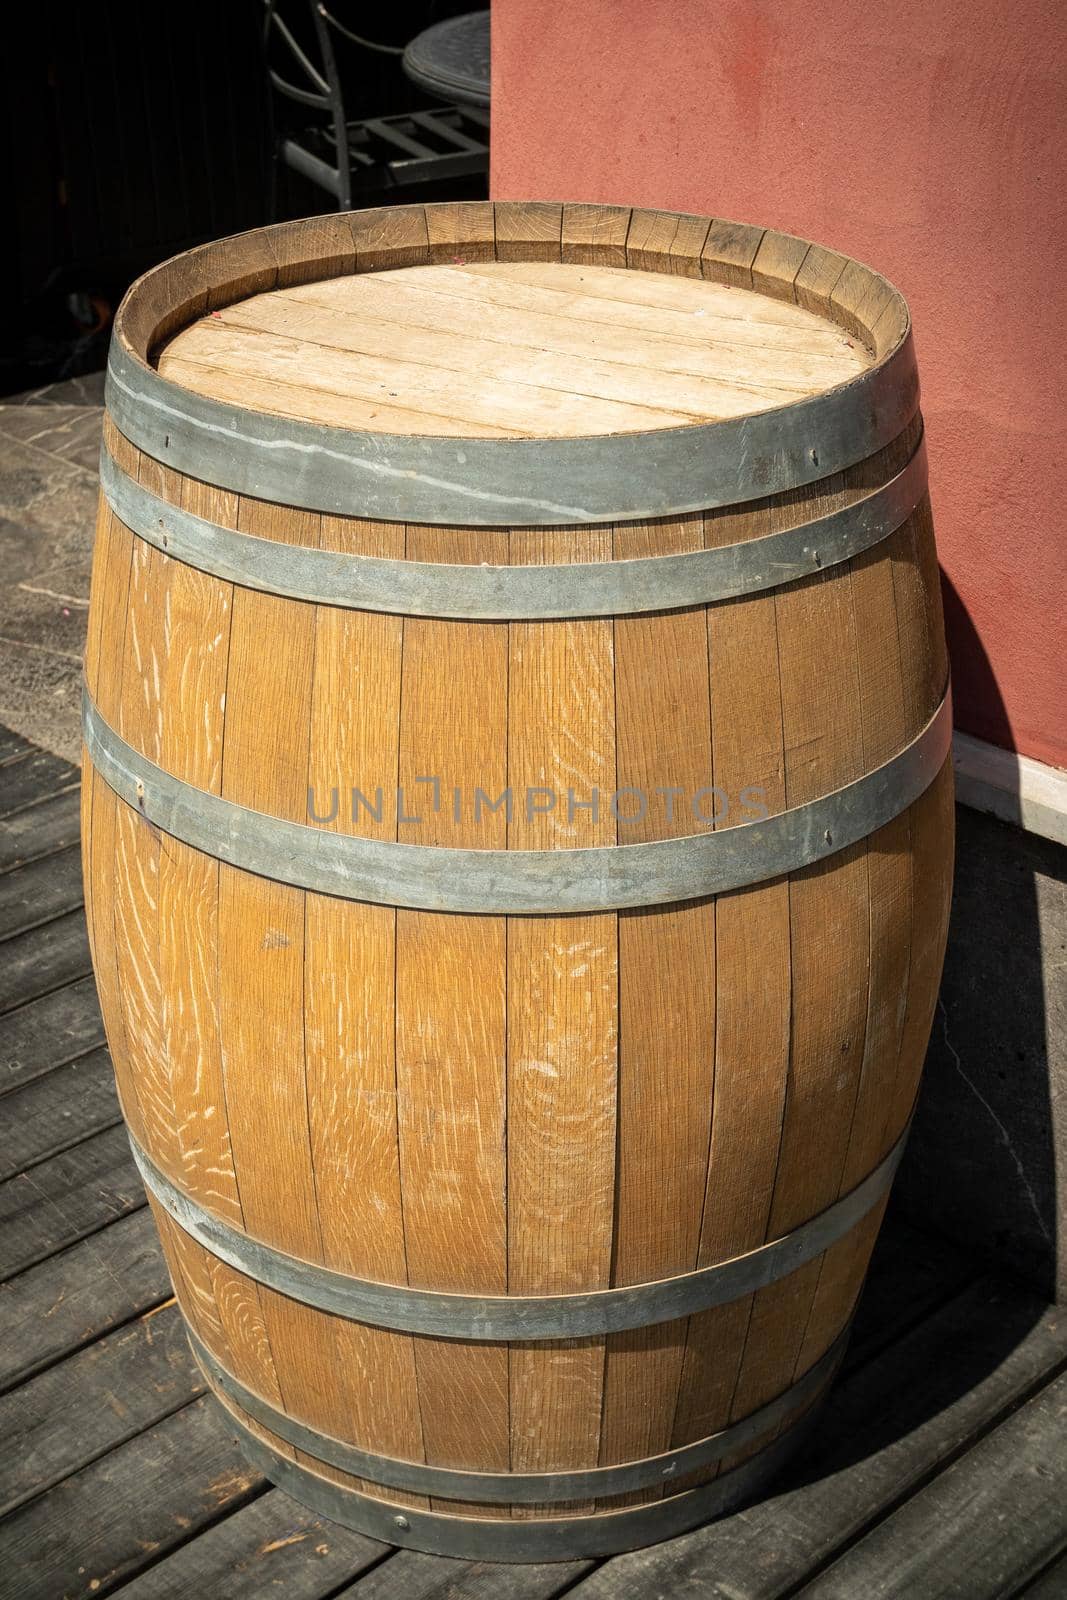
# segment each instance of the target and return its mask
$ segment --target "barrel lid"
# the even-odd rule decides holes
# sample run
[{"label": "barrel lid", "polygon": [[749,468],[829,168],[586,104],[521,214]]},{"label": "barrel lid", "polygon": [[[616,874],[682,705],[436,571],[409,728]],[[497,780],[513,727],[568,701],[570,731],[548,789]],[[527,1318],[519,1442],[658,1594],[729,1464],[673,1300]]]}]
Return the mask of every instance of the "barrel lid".
[{"label": "barrel lid", "polygon": [[868,369],[874,356],[857,336],[798,304],[734,285],[617,266],[560,262],[467,262],[458,249],[452,262],[341,276],[258,293],[202,316],[174,336],[158,355],[158,371],[188,390],[249,409],[369,432],[480,437],[557,438],[644,432],[740,417],[824,392]]},{"label": "barrel lid", "polygon": [[894,439],[915,413],[919,390],[906,304],[891,284],[854,260],[790,235],[705,217],[574,203],[464,202],[338,214],[270,227],[198,248],[152,270],[131,287],[117,315],[110,352],[107,405],[114,426],[151,458],[215,486],[293,506],[376,519],[469,526],[554,525],[643,519],[741,503],[817,482],[873,454]]}]

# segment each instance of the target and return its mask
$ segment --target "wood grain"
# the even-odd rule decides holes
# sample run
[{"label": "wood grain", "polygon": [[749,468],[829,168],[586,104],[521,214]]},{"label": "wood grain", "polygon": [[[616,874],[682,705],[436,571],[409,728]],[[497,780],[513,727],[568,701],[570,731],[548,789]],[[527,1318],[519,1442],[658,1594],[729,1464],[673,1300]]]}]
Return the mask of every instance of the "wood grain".
[{"label": "wood grain", "polygon": [[[163,998],[159,962],[158,916],[160,833],[133,809],[123,805],[116,807],[113,863],[114,949],[123,1049],[136,1090],[146,1150],[168,1170],[176,1167],[177,1131],[162,1019]],[[139,540],[131,539],[121,658],[110,667],[118,679],[114,709],[117,731],[153,759],[158,759],[161,736],[161,715],[158,692],[163,656],[155,621],[162,612],[166,585],[165,557]],[[158,480],[155,464],[131,451],[124,463],[134,477]]]},{"label": "wood grain", "polygon": [[[715,1054],[716,905],[709,901],[619,913],[619,1063],[614,1284],[645,1282],[693,1270],[697,1266],[702,1206],[708,1167]],[[697,831],[691,797],[708,794],[714,784],[707,613],[702,609],[615,619],[615,683],[618,792],[630,787],[645,798],[645,818],[617,827],[620,843],[672,837]],[[686,1341],[686,1320],[608,1337],[600,1460],[605,1463],[641,1458],[669,1449]],[[615,528],[614,557],[628,559],[703,547],[703,517],[691,519]],[[655,1497],[646,1490],[631,1497],[634,1503]],[[620,815],[634,814],[632,795]]]},{"label": "wood grain", "polygon": [[763,237],[763,230],[748,225],[717,219],[712,221],[701,253],[704,275],[714,281],[751,289],[753,283],[752,266]]},{"label": "wood grain", "polygon": [[492,261],[495,257],[495,226],[493,205],[489,202],[461,203],[432,203],[425,207],[429,254],[431,261],[443,260],[461,264],[474,261]]},{"label": "wood grain", "polygon": [[631,215],[626,244],[627,265],[632,269],[653,272],[676,273],[683,276],[699,278],[701,252],[710,227],[708,219],[654,211],[634,210]]},{"label": "wood grain", "polygon": [[[716,904],[715,1067],[711,1138],[697,1262],[702,1267],[756,1247],[766,1239],[786,1094],[791,1012],[791,981],[788,885],[780,880],[719,897]],[[728,828],[749,819],[753,800],[773,816],[786,808],[781,676],[775,597],[768,593],[708,607],[708,631],[714,776],[728,808],[715,827]],[[752,1308],[751,1296],[689,1318],[683,1372],[672,1428],[672,1443],[683,1443],[719,1430],[729,1421]],[[780,501],[704,514],[704,543],[709,548],[789,527],[798,515],[797,506]]]},{"label": "wood grain", "polygon": [[[396,1050],[403,1207],[409,1281],[416,1286],[501,1294],[507,1290],[505,1126],[506,1084],[506,924],[503,918],[400,911],[397,918]],[[494,797],[506,787],[508,694],[507,626],[408,618],[404,625],[399,777],[405,810],[397,833],[402,842],[500,849],[507,843],[504,812],[474,816],[473,791],[477,785]],[[508,1470],[507,1352],[505,1347],[419,1338],[415,1352],[426,1459],[440,1465]],[[406,531],[409,560],[508,562],[506,532],[411,527]]]},{"label": "wood grain", "polygon": [[562,260],[583,265],[626,266],[626,242],[631,212],[624,207],[567,203],[563,207],[561,247]]},{"label": "wood grain", "polygon": [[[176,1120],[180,1169],[172,1176],[203,1204],[239,1227],[243,1220],[230,1142],[218,1018],[219,862],[172,839],[167,841],[160,855],[160,927],[169,933],[159,941],[164,1027]],[[233,586],[170,560],[162,626],[163,657],[161,765],[211,794],[221,792],[225,707]],[[237,497],[171,474],[159,488],[185,508],[200,516],[237,515]]]},{"label": "wood grain", "polygon": [[[223,1067],[234,1164],[246,1229],[292,1255],[322,1261],[323,1247],[310,1144],[304,1038],[305,905],[302,891],[222,865],[219,883],[219,1009]],[[221,792],[226,799],[298,821],[305,818],[315,616],[312,606],[293,608],[279,598],[237,588],[232,600]],[[321,1372],[336,1364],[334,1329],[321,1319],[312,1323],[302,1306],[261,1289],[259,1297],[280,1391],[298,1415],[315,1404]],[[259,537],[317,543],[320,518],[244,499],[239,507],[238,527]]]},{"label": "wood grain", "polygon": [[[115,857],[118,826],[118,801],[95,772],[85,769],[83,813],[89,828],[85,852],[87,887],[86,903],[91,921],[91,943],[101,1011],[108,1038],[124,1115],[135,1135],[145,1137],[137,1084],[126,1043],[116,937]],[[94,668],[96,702],[104,716],[116,720],[119,715],[133,539],[109,511],[97,522],[101,536],[94,554],[93,600],[97,611],[90,611],[90,662]],[[108,441],[127,470],[137,473],[136,456],[112,427]]]},{"label": "wood grain", "polygon": [[536,260],[559,261],[561,252],[562,210],[561,204],[497,201],[495,205],[495,247],[497,260]]},{"label": "wood grain", "polygon": [[[387,1282],[405,1283],[407,1274],[400,1181],[395,1044],[396,912],[391,909],[308,894],[305,900],[304,1038],[310,1139],[325,1262],[334,1269]],[[313,811],[331,831],[395,839],[403,621],[397,618],[322,606],[315,611],[315,658],[308,769]],[[351,1378],[345,1385],[346,1437],[387,1455],[420,1461],[424,1454],[413,1341],[407,1336],[337,1319],[335,1329],[338,1360]],[[320,547],[375,556],[403,556],[404,526],[323,516]],[[353,802],[353,789],[367,798]]]},{"label": "wood grain", "polygon": [[752,288],[779,299],[797,300],[795,281],[810,248],[806,241],[768,229],[761,240],[752,263]]},{"label": "wood grain", "polygon": [[[866,849],[861,843],[791,877],[789,886],[792,1008],[792,1030],[781,1147],[769,1223],[770,1237],[787,1231],[835,1200],[855,1106],[864,1046],[868,993],[869,912]],[[849,572],[836,569],[834,573],[776,593],[787,803],[793,806],[854,779],[863,769],[856,663],[857,644]],[[820,1267],[816,1261],[756,1296],[734,1404],[736,1416],[745,1414],[787,1387],[797,1359],[797,1324],[805,1323]]]},{"label": "wood grain", "polygon": [[[614,1201],[617,1073],[618,935],[614,913],[585,916],[508,919],[508,1280],[511,1293],[561,1293],[610,1283]],[[516,795],[544,789],[559,797],[550,810],[544,794],[517,806],[508,833],[509,848],[562,848],[615,842],[617,828],[610,809],[570,809],[569,794],[588,808],[595,789],[608,796],[615,782],[613,629],[610,620],[511,624],[508,777]],[[603,1339],[512,1346],[510,1369],[512,1469],[548,1471],[562,1463],[594,1465],[598,1459],[604,1361]],[[552,562],[611,557],[611,530],[523,530],[511,533],[512,561]]]}]

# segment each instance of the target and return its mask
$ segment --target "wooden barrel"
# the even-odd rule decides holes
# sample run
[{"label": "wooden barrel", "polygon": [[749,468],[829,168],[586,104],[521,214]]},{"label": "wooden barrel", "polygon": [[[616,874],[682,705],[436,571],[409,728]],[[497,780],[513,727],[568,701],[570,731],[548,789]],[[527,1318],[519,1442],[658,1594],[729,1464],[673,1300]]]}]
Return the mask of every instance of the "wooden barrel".
[{"label": "wooden barrel", "polygon": [[87,665],[84,858],[95,967],[125,1115],[198,1360],[253,1462],[316,1511],[387,1541],[481,1559],[539,1560],[603,1554],[676,1534],[755,1495],[800,1441],[837,1366],[909,1120],[939,981],[951,876],[951,789],[946,662],[908,311],[898,293],[864,266],[792,237],[707,218],[584,205],[473,203],[365,211],[268,228],[192,251],[142,277],[123,302],[112,343]]}]

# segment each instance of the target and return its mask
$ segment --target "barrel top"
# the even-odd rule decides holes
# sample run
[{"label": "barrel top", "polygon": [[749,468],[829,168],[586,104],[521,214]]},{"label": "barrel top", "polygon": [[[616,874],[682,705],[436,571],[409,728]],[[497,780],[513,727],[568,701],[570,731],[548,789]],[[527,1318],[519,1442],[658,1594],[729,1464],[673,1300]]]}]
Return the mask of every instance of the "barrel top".
[{"label": "barrel top", "polygon": [[159,355],[159,372],[185,388],[253,410],[371,432],[526,438],[632,433],[748,415],[823,392],[867,369],[873,358],[860,339],[802,306],[738,286],[621,267],[554,262],[465,262],[458,254],[454,262],[340,276],[252,295],[201,317],[172,338]]},{"label": "barrel top", "polygon": [[817,482],[870,456],[898,436],[918,407],[918,378],[906,303],[884,277],[832,250],[757,226],[706,217],[566,202],[458,202],[334,214],[271,226],[199,247],[153,269],[131,286],[115,318],[106,403],[113,426],[150,458],[219,488],[309,510],[374,519],[462,526],[536,526],[638,520],[742,503]]}]

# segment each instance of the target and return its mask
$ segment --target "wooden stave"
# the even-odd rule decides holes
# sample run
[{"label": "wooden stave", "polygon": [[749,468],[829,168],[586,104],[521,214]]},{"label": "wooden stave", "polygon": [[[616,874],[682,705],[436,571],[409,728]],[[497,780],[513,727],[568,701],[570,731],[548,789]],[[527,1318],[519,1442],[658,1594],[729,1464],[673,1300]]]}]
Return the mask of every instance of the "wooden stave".
[{"label": "wooden stave", "polygon": [[[186,1240],[180,1247],[172,1245],[172,1253],[177,1260],[177,1250],[180,1248],[185,1265],[178,1268],[179,1274],[184,1272],[185,1293],[182,1297],[187,1312],[194,1326],[198,1326],[195,1320],[196,1313],[194,1308],[197,1303],[197,1296],[190,1284],[195,1280],[200,1285],[199,1296],[202,1306],[204,1299],[204,1285],[212,1282],[212,1272],[218,1278],[218,1266],[207,1265],[202,1261],[196,1262],[196,1249]],[[853,1247],[853,1259],[849,1261],[846,1273],[847,1282],[843,1286],[839,1294],[839,1298],[843,1303],[847,1299],[850,1307],[866,1264],[866,1257],[873,1242],[873,1234],[870,1229],[865,1229],[863,1240]],[[676,536],[680,531],[684,532],[684,527],[680,529],[679,525],[684,523],[686,519],[675,519],[673,526],[667,526],[669,519],[664,519],[658,533],[659,538]],[[936,684],[938,672],[938,663],[934,658],[929,665],[925,675],[927,679],[927,701],[929,698],[929,689]],[[212,495],[214,492],[201,486],[184,487],[179,484],[176,491],[181,495]],[[933,597],[928,593],[923,597],[928,613],[928,628],[932,633],[936,633],[929,620],[934,614]],[[97,798],[97,785],[90,783],[90,818],[96,809],[95,803]],[[945,781],[943,777],[938,786],[939,794],[939,805],[943,812],[945,805]],[[135,1103],[130,1105],[130,1120],[136,1131],[139,1114]],[[106,896],[108,887],[105,873],[105,880],[103,884],[96,883],[95,888],[96,898],[100,899],[101,891]],[[603,1359],[602,1349],[598,1347],[596,1341],[591,1341],[590,1353],[599,1359]],[[127,1075],[127,1090],[123,1098],[136,1103],[137,1089],[131,1096],[129,1089],[132,1079]],[[242,1292],[247,1303],[256,1298],[256,1290],[249,1291],[246,1287]],[[927,967],[931,968],[937,965],[936,947],[933,953],[927,957]],[[851,585],[852,579],[852,572],[840,574],[833,581],[840,582],[846,578]],[[930,639],[930,652],[932,657],[937,658],[936,639]],[[913,1029],[917,1036],[922,1036],[921,1017]],[[521,1508],[516,1510],[516,1515],[525,1516],[530,1516],[529,1508]],[[146,465],[142,462],[137,470],[152,472],[151,464]],[[618,1459],[630,1459],[636,1452],[631,1450],[628,1454],[624,1451]],[[940,931],[936,931],[931,943],[935,948],[940,938]],[[258,1375],[264,1389],[270,1389],[270,1384],[262,1381],[262,1368]],[[90,848],[90,863],[92,863],[96,852],[95,848],[91,843]],[[105,797],[102,809],[104,815],[107,815],[109,808]],[[942,907],[944,902],[944,887],[943,882],[940,887]],[[218,1329],[209,1327],[208,1331],[209,1335],[214,1332],[217,1336]],[[927,1006],[933,1004],[928,994],[925,998]],[[929,570],[929,553],[925,556],[927,571]],[[277,1389],[277,1379],[273,1379],[273,1384],[275,1391],[280,1393]],[[102,959],[106,962],[107,958],[106,947]],[[574,1507],[567,1507],[567,1512],[572,1514]],[[929,858],[931,846],[927,846],[927,855]],[[205,1341],[211,1348],[211,1341],[208,1337]],[[918,1011],[922,1009],[917,1000],[916,1004]],[[217,1351],[221,1359],[225,1352]],[[910,828],[911,818],[905,820]],[[121,1048],[115,1052],[117,1056],[121,1054]],[[817,1287],[811,1293],[818,1294]],[[216,499],[223,499],[224,497],[216,495]],[[117,1028],[116,1033],[120,1034],[122,1030]],[[398,1451],[397,1454],[405,1454],[405,1451]],[[300,519],[289,518],[289,522]],[[284,519],[285,513],[283,509],[281,515]],[[910,535],[914,539],[914,529]],[[928,831],[937,832],[937,828]],[[419,1364],[416,1357],[416,1369]],[[106,841],[104,852],[106,857]],[[106,938],[104,942],[105,948],[107,943]],[[308,1420],[314,1421],[309,1415]],[[925,587],[929,590],[928,582]],[[165,561],[166,557],[159,558]],[[116,826],[112,821],[111,826]],[[198,1332],[203,1332],[198,1327]],[[218,1295],[219,1291],[213,1291]],[[600,1347],[604,1344],[600,1341]],[[936,847],[934,852],[936,856]]]}]

